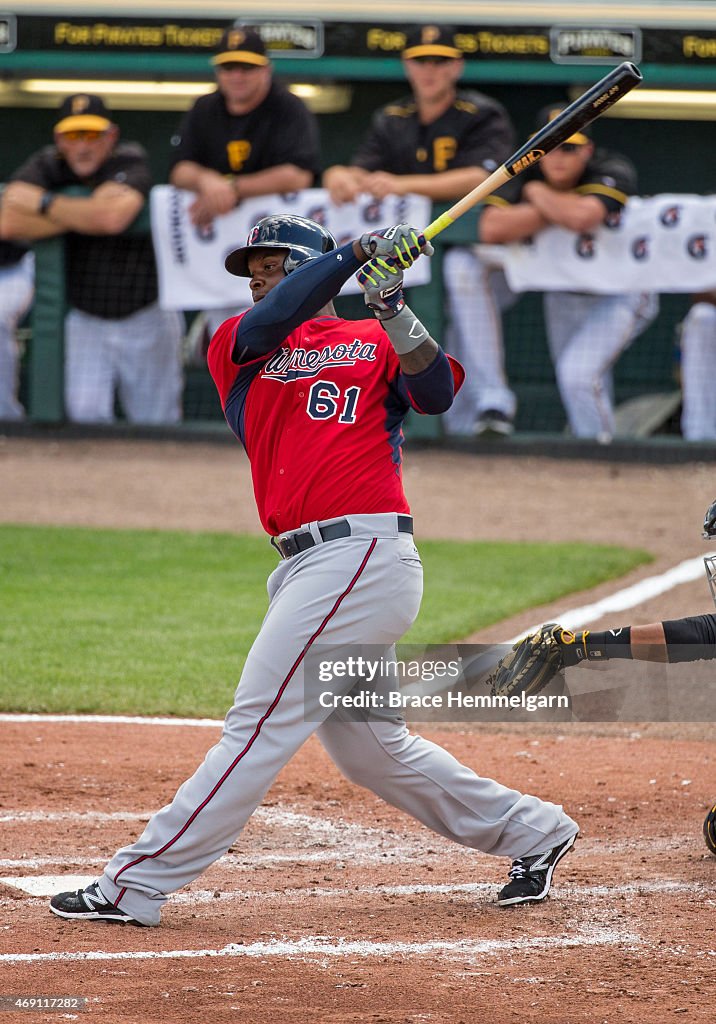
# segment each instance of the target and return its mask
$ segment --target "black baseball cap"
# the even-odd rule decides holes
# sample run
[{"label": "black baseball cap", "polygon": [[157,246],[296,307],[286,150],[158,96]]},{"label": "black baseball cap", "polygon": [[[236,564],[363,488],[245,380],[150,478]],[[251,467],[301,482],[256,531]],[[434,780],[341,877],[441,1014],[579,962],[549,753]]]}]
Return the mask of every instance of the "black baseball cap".
[{"label": "black baseball cap", "polygon": [[[552,104],[544,107],[540,110],[537,116],[535,128],[538,130],[550,122],[566,108],[567,104]],[[584,127],[564,141],[567,143],[575,145],[585,145],[591,141],[589,127]]]},{"label": "black baseball cap", "polygon": [[463,51],[456,46],[454,41],[455,31],[452,27],[443,25],[425,24],[413,28],[407,33],[405,47],[402,52],[402,58],[409,59],[423,57],[438,57],[458,59],[463,57]]},{"label": "black baseball cap", "polygon": [[113,124],[108,111],[102,98],[96,95],[80,93],[68,96],[64,99],[59,109],[59,118],[54,127],[55,132],[61,133],[78,130],[105,131]]},{"label": "black baseball cap", "polygon": [[222,35],[217,53],[212,60],[213,65],[220,65],[228,63],[240,63],[258,66],[265,66],[269,64],[269,59],[266,55],[266,48],[264,42],[259,33],[249,27],[241,26],[230,26]]}]

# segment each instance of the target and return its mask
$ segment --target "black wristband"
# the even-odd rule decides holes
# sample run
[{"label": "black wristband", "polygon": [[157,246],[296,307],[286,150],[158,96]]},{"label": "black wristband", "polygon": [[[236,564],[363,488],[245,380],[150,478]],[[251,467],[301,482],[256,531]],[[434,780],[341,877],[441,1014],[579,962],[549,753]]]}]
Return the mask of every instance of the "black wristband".
[{"label": "black wristband", "polygon": [[43,215],[47,215],[49,208],[56,198],[56,194],[51,191],[47,190],[43,192],[38,209],[38,214]]},{"label": "black wristband", "polygon": [[585,661],[594,661],[607,660],[615,658],[632,659],[630,632],[630,626],[618,629],[600,632],[585,630],[573,632],[567,630],[555,631],[555,638],[560,645],[565,665],[572,666]]},{"label": "black wristband", "polygon": [[587,643],[588,658],[592,660],[607,659],[622,659],[631,660],[633,656],[631,649],[630,626],[601,632],[589,632]]}]

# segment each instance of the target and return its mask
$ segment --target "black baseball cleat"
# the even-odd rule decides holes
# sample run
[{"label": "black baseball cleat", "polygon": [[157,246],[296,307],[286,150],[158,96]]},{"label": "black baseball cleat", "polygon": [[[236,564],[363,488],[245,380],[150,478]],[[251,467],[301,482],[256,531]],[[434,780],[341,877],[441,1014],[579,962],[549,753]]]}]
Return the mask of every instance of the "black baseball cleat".
[{"label": "black baseball cleat", "polygon": [[124,913],[104,898],[97,882],[75,892],[66,892],[57,894],[50,900],[50,911],[60,917],[70,920],[103,921],[132,924],[142,926],[141,923]]},{"label": "black baseball cleat", "polygon": [[516,858],[513,862],[509,874],[511,879],[498,894],[497,901],[498,906],[509,906],[543,900],[549,893],[554,869],[559,861],[572,848],[577,837],[576,833],[561,844],[542,854],[531,857]]},{"label": "black baseball cleat", "polygon": [[703,827],[703,831],[706,844],[709,850],[712,854],[716,855],[716,803],[711,809],[705,819]]}]

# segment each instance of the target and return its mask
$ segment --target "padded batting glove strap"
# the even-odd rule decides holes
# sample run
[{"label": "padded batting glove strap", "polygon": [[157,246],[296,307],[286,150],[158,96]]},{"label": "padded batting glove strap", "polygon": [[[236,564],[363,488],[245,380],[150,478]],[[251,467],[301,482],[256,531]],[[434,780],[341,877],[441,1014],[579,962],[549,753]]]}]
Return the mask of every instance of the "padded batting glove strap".
[{"label": "padded batting glove strap", "polygon": [[357,272],[356,279],[364,294],[364,301],[378,319],[384,321],[390,320],[399,314],[406,304],[402,289],[403,283],[403,274],[401,268],[394,263],[392,259],[387,260],[379,257],[374,257]]},{"label": "padded batting glove strap", "polygon": [[408,306],[404,304],[398,313],[386,321],[383,325],[392,345],[398,356],[405,355],[412,351],[431,338],[428,331]]},{"label": "padded batting glove strap", "polygon": [[410,267],[422,253],[429,256],[433,254],[434,250],[421,231],[406,224],[402,223],[378,231],[363,234],[359,239],[359,243],[368,260],[372,257],[389,257],[393,259],[404,268]]}]

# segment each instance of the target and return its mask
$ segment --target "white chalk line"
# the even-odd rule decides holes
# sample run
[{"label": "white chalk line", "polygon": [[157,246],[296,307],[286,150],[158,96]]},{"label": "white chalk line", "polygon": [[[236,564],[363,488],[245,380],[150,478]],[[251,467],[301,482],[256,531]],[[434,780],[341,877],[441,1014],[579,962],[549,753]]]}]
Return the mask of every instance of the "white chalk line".
[{"label": "white chalk line", "polygon": [[[643,579],[632,585],[617,591],[595,602],[560,612],[553,619],[569,630],[580,628],[608,614],[624,611],[644,603],[682,584],[695,580],[704,574],[703,556],[698,556],[684,561],[660,574]],[[538,629],[544,623],[540,622],[525,630],[505,643],[512,644]]]},{"label": "white chalk line", "polygon": [[[631,609],[680,585],[698,579],[704,572],[703,555],[685,560],[660,574],[643,579],[634,584],[616,591],[598,601],[560,612],[553,617],[566,628],[571,629],[580,628],[605,615]],[[116,724],[219,728],[224,724],[224,720],[133,716],[121,715],[18,714],[0,713],[0,721],[19,723],[61,722],[79,724]],[[537,629],[544,623],[538,622],[503,643],[511,645]]]},{"label": "white chalk line", "polygon": [[[310,887],[271,891],[238,891],[222,892],[217,898],[215,890],[203,890],[178,894],[172,901],[186,904],[199,903],[214,903],[226,900],[303,900],[307,897],[322,899],[344,899],[359,896],[392,896],[400,898],[417,895],[474,896],[494,895],[496,885],[502,883],[471,882],[450,884],[370,885],[340,888]],[[639,896],[646,894],[665,894],[712,895],[712,887],[697,883],[687,883],[667,879],[654,881],[627,883],[616,885],[574,885],[560,882],[558,887],[550,893],[550,899],[558,901],[581,901],[587,899]]]},{"label": "white chalk line", "polygon": [[547,950],[608,945],[635,946],[642,945],[642,938],[636,933],[607,928],[584,927],[571,935],[526,937],[521,939],[469,940],[448,941],[439,939],[423,942],[378,942],[347,940],[330,936],[318,936],[296,940],[278,939],[241,945],[232,943],[220,949],[205,949],[107,952],[103,950],[37,953],[0,953],[0,963],[12,964],[27,963],[57,963],[83,961],[172,960],[221,957],[242,958],[292,957],[302,959],[351,957],[362,958],[395,956],[400,957],[448,955],[458,960],[499,953],[532,953],[537,949]]},{"label": "white chalk line", "polygon": [[[207,889],[181,892],[171,896],[171,905],[194,905],[261,901],[302,902],[307,898],[322,900],[388,896],[399,898],[423,895],[428,896],[493,896],[498,882],[467,882],[463,883],[444,883],[386,884],[326,887],[312,886],[265,890],[238,889],[234,890]],[[550,897],[556,901],[581,902],[587,899],[612,899],[616,897],[640,897],[644,895],[712,895],[712,888],[697,882],[684,882],[668,879],[658,879],[611,885],[577,885],[562,881]],[[32,875],[0,877],[0,882],[21,890],[37,901],[61,891],[74,891],[96,881],[96,875]]]},{"label": "white chalk line", "polygon": [[105,724],[117,725],[121,724],[138,725],[221,728],[224,724],[224,720],[159,717],[151,717],[99,714],[94,715],[68,714],[10,713],[0,713],[0,722],[17,723],[46,723]]},{"label": "white chalk line", "polygon": [[77,823],[85,822],[90,823],[147,821],[153,812],[118,811],[112,812],[88,811],[65,811],[59,812],[55,811],[35,810],[29,811],[17,810],[0,813],[0,823],[5,824],[54,823],[60,822]]}]

